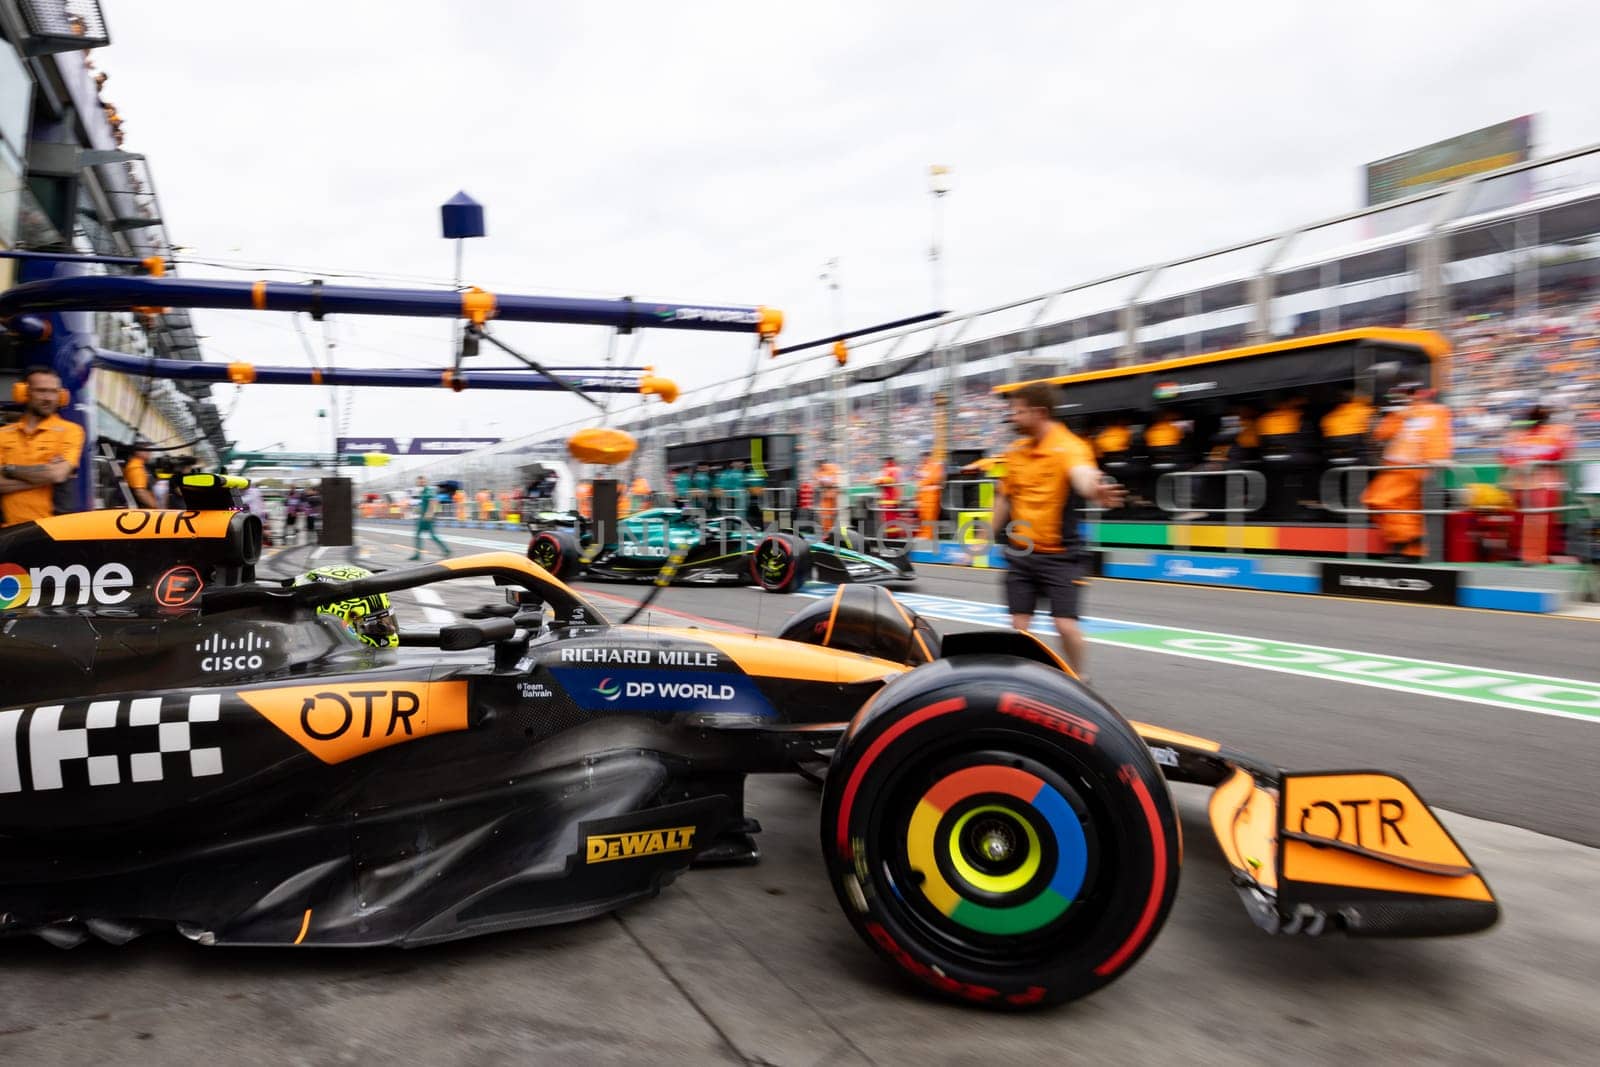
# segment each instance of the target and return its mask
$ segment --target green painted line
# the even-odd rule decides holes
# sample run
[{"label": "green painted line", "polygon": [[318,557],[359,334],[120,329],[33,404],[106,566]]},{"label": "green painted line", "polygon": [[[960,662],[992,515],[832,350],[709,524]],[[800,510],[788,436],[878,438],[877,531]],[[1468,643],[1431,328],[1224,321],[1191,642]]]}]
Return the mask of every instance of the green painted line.
[{"label": "green painted line", "polygon": [[1088,639],[1098,644],[1117,646],[1331,681],[1456,700],[1600,723],[1600,683],[1511,672],[1366,652],[1274,641],[1270,639],[1163,627],[1132,627],[1099,631]]},{"label": "green painted line", "polygon": [[[1278,641],[1269,638],[1156,625],[1139,621],[1085,616],[1080,622],[1087,642],[1284,674],[1600,723],[1600,682],[1530,674],[1362,651]],[[1011,622],[1004,606],[910,592],[895,592],[897,601],[925,616],[971,625],[1008,628]],[[1037,614],[1029,630],[1048,641],[1055,636],[1053,620]],[[809,596],[831,595],[831,587],[821,586],[801,592]]]}]

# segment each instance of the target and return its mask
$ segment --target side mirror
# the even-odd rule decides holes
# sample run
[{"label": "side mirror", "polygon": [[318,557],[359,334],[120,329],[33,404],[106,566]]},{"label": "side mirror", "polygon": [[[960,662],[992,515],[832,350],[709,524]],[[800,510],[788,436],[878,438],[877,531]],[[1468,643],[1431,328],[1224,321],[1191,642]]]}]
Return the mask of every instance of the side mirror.
[{"label": "side mirror", "polygon": [[441,651],[464,651],[509,638],[515,633],[516,626],[511,620],[498,618],[479,623],[458,623],[441,627],[438,636],[438,646]]}]

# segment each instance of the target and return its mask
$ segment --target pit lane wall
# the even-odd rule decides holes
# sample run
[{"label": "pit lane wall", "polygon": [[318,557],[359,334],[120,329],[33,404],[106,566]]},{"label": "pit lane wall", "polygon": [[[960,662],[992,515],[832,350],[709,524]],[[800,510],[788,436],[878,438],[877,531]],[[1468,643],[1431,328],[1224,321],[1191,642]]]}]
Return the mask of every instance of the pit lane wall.
[{"label": "pit lane wall", "polygon": [[[1153,551],[1134,548],[1100,548],[1091,553],[1091,573],[1101,577],[1165,582],[1270,592],[1348,597],[1406,603],[1537,613],[1556,613],[1597,595],[1595,570],[1581,565],[1519,566],[1507,564],[1398,564],[1365,560],[1257,555],[1242,553]],[[946,543],[911,551],[913,563],[1004,569],[1002,553],[992,547]]]}]

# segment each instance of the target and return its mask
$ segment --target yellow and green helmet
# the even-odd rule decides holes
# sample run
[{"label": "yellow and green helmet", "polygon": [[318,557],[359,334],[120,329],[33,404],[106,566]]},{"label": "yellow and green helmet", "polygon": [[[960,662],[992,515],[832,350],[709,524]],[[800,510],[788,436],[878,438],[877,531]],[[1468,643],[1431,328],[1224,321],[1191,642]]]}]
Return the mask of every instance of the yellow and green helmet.
[{"label": "yellow and green helmet", "polygon": [[[399,645],[397,620],[393,612],[390,598],[385,594],[381,593],[323,604],[317,607],[318,614],[329,615],[339,619],[352,634],[364,643],[376,647],[395,647]],[[350,565],[335,565],[315,569],[296,577],[294,584],[298,586],[324,581],[349,581],[371,576],[372,572],[362,567]]]}]

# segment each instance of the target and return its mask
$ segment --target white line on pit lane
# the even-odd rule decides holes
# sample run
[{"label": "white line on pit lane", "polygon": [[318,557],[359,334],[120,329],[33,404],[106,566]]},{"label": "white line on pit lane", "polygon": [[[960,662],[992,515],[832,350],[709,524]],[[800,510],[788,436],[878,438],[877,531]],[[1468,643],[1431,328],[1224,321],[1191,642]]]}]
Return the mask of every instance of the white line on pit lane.
[{"label": "white line on pit lane", "polygon": [[428,587],[418,587],[411,590],[412,595],[419,604],[427,621],[436,625],[447,625],[455,622],[454,615],[443,607],[444,601],[438,592]]},{"label": "white line on pit lane", "polygon": [[[466,536],[442,530],[439,532],[441,539],[448,543],[458,544],[492,550],[514,550],[518,542],[514,539],[493,540]],[[356,529],[367,533],[384,535],[392,538],[397,537],[404,539],[410,532],[401,527],[383,527],[363,525],[356,525]]]},{"label": "white line on pit lane", "polygon": [[[1600,682],[1512,671],[1384,653],[1374,653],[1207,630],[1108,618],[1084,617],[1085,640],[1093,644],[1197,660],[1213,664],[1283,674],[1582,721],[1600,724],[1593,702],[1600,697]],[[1010,628],[1009,615],[998,605],[908,592],[900,597],[906,606],[928,617],[1000,629]],[[1462,679],[1483,679],[1481,684],[1504,684],[1491,693],[1473,693],[1455,687],[1439,688],[1444,682],[1374,676],[1349,670],[1359,663],[1411,674],[1460,671]],[[1264,658],[1273,645],[1297,655],[1318,657],[1310,662],[1325,664],[1331,659],[1348,661],[1347,668],[1310,669]],[[1529,697],[1524,690],[1531,684],[1536,687],[1551,683],[1581,694],[1576,703]],[[1131,641],[1117,638],[1118,631],[1127,634],[1162,632],[1173,634],[1186,644]],[[1243,660],[1233,653],[1252,650],[1193,648],[1199,641],[1260,646]],[[1053,623],[1041,614],[1035,616],[1029,631],[1045,639],[1055,634]],[[798,594],[819,599],[831,595],[832,587],[812,582]]]}]

